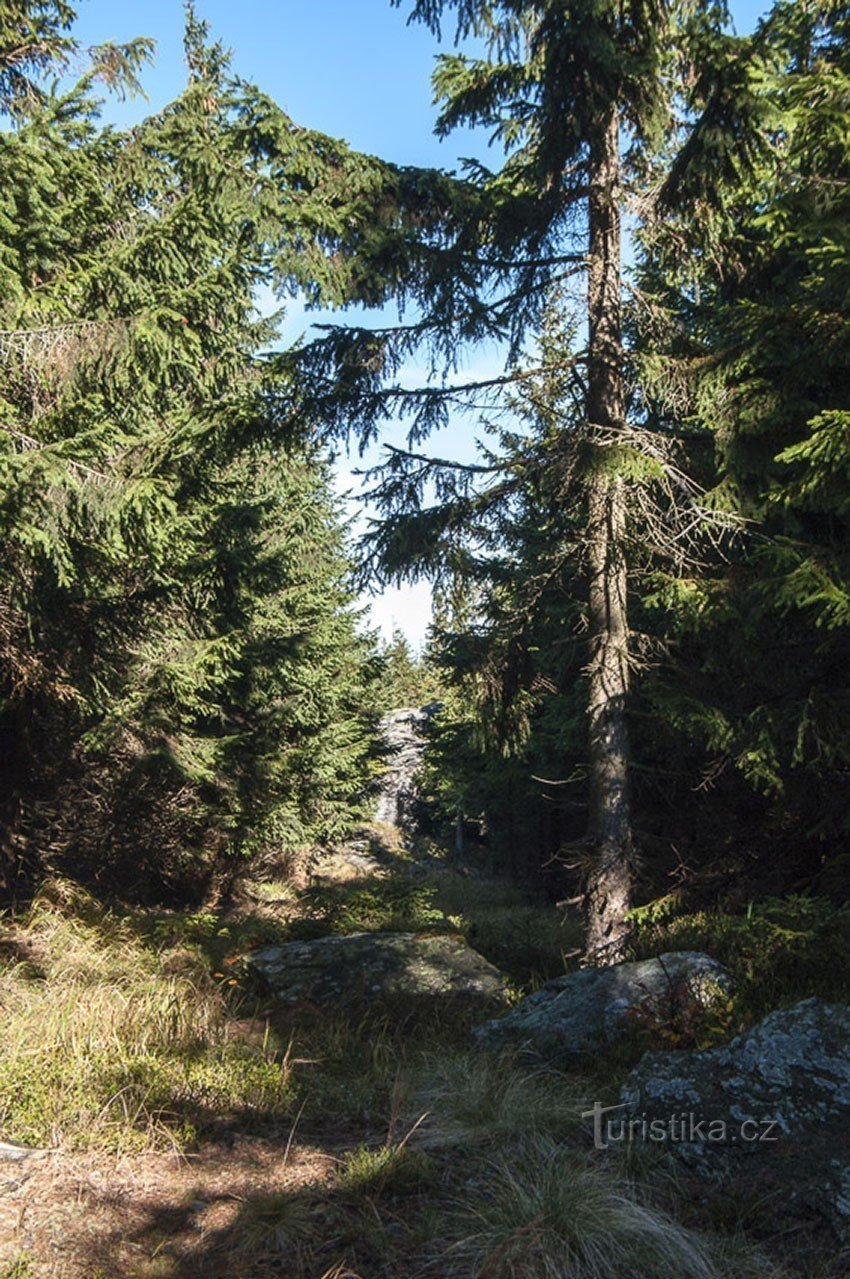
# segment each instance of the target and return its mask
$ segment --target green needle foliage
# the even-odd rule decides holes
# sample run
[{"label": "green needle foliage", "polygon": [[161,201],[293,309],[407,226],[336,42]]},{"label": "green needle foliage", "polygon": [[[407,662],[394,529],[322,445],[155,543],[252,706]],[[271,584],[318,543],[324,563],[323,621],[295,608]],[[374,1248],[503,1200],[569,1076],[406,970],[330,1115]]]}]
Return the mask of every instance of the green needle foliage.
[{"label": "green needle foliage", "polygon": [[[621,949],[635,888],[646,897],[723,859],[727,884],[745,863],[782,888],[841,883],[846,832],[848,600],[847,13],[835,0],[781,0],[751,38],[734,36],[719,4],[419,0],[411,15],[436,30],[445,14],[457,20],[458,50],[437,62],[438,133],[466,124],[488,128],[502,155],[492,168],[470,163],[460,177],[381,161],[291,121],[267,95],[233,77],[225,54],[188,12],[186,90],[164,110],[122,133],[99,122],[98,92],[134,93],[148,43],[78,49],[67,4],[33,0],[4,6],[0,21],[0,516],[5,555],[0,573],[0,843],[7,888],[21,870],[52,860],[140,893],[222,891],[249,860],[339,833],[366,793],[373,718],[390,701],[441,697],[427,782],[456,844],[484,831],[502,865],[524,874],[557,853],[573,870],[558,892],[582,890],[594,950]],[[425,666],[396,641],[381,658],[357,632],[346,543],[329,489],[324,443],[354,435],[365,444],[397,415],[410,422],[409,448],[389,450],[373,495],[383,513],[360,566],[386,581],[426,575],[439,583],[438,622]],[[314,306],[399,306],[397,323],[330,327],[311,343],[277,351],[277,319],[257,313],[258,290],[282,299],[298,288]],[[423,439],[465,409],[486,441],[474,466],[424,452]],[[498,376],[464,385],[457,374],[464,352],[490,339],[506,356]],[[630,280],[619,266],[621,221],[630,215],[639,255]],[[412,354],[436,374],[419,388],[399,375]]]},{"label": "green needle foliage", "polygon": [[[666,206],[706,180],[708,164],[721,156],[728,175],[747,172],[763,147],[763,122],[751,103],[751,51],[727,35],[725,9],[713,4],[562,2],[420,0],[411,14],[437,32],[445,12],[457,13],[457,41],[475,37],[485,49],[482,57],[441,57],[434,80],[441,134],[461,125],[486,127],[505,155],[497,172],[470,164],[465,186],[478,195],[445,212],[449,232],[435,249],[455,283],[454,292],[432,288],[428,274],[414,276],[426,319],[405,329],[407,343],[429,342],[436,361],[445,347],[497,335],[506,346],[505,372],[482,385],[442,387],[414,396],[383,392],[412,413],[411,443],[446,421],[449,402],[510,411],[513,387],[532,384],[547,419],[545,448],[533,427],[522,471],[520,440],[492,459],[493,487],[538,502],[529,472],[543,457],[555,476],[545,499],[552,508],[553,549],[532,552],[581,607],[587,637],[585,712],[586,831],[573,853],[584,882],[588,955],[612,960],[622,953],[633,895],[634,847],[630,807],[631,761],[628,715],[639,654],[628,617],[637,573],[648,554],[673,561],[677,573],[694,549],[693,529],[720,521],[706,511],[676,449],[676,432],[651,430],[623,331],[622,223],[629,196]],[[394,452],[378,494],[391,518],[376,538],[376,563],[389,576],[432,572],[443,564],[457,574],[480,548],[480,519],[494,494],[469,493],[482,468],[466,469],[467,492],[450,474],[459,468]],[[384,376],[401,342],[396,331],[390,338],[360,335],[336,352],[350,356],[358,340]],[[371,430],[380,388],[374,375],[356,410]],[[525,609],[512,607],[519,621],[507,645],[521,651],[529,641]],[[552,347],[544,331],[560,308],[562,328],[575,339]],[[653,160],[660,149],[670,153],[665,182],[654,183]],[[705,63],[701,101],[688,89],[697,58]],[[501,539],[510,545],[514,512],[502,501]],[[545,380],[567,375],[569,392],[554,398]],[[520,596],[537,576],[528,565],[516,576]],[[572,564],[553,568],[566,538],[572,545]],[[531,697],[528,681],[512,681],[520,702]],[[423,509],[427,481],[435,485],[437,502]]]},{"label": "green needle foliage", "polygon": [[713,453],[713,500],[747,519],[749,532],[730,565],[715,565],[678,590],[663,585],[656,599],[679,638],[690,676],[687,686],[667,683],[668,706],[682,728],[707,751],[714,776],[724,776],[718,801],[736,807],[751,840],[789,873],[837,890],[846,882],[848,731],[847,671],[850,615],[850,512],[847,495],[850,424],[850,245],[847,234],[850,167],[848,15],[841,4],[778,3],[752,39],[760,70],[751,93],[769,127],[769,146],[747,175],[716,183],[710,210],[699,193],[690,193],[680,215],[650,229],[644,255],[645,323],[639,335],[657,415],[685,419]]},{"label": "green needle foliage", "polygon": [[[358,637],[343,536],[310,423],[293,419],[284,376],[264,353],[276,337],[276,319],[259,316],[254,300],[261,285],[282,290],[301,247],[312,243],[310,220],[278,217],[288,195],[269,157],[267,100],[231,76],[226,55],[189,12],[186,41],[189,82],[178,100],[124,134],[99,125],[96,79],[132,87],[144,44],[91,52],[91,67],[76,84],[44,88],[44,76],[73,51],[69,8],[21,4],[11,25],[0,28],[4,102],[14,122],[0,135],[0,524],[5,551],[0,577],[0,724],[5,782],[0,823],[7,889],[20,868],[52,860],[139,894],[225,887],[247,858],[328,836],[345,824],[367,777],[374,676],[369,642]],[[30,54],[17,52],[20,31],[33,41]]]},{"label": "green needle foliage", "polygon": [[[591,796],[581,730],[588,530],[581,496],[596,474],[617,475],[626,492],[632,813],[645,894],[669,888],[669,873],[741,892],[742,865],[774,891],[819,877],[835,887],[846,844],[847,706],[847,17],[844,5],[779,3],[751,39],[730,35],[720,6],[671,6],[655,14],[601,5],[517,3],[420,3],[414,13],[435,28],[443,12],[456,11],[460,34],[485,40],[486,58],[445,57],[437,74],[443,132],[458,123],[487,125],[508,152],[501,171],[469,173],[491,201],[491,245],[500,245],[479,258],[483,313],[494,314],[499,287],[516,281],[515,323],[535,335],[531,350],[514,367],[516,385],[488,416],[517,425],[513,436],[501,426],[486,467],[466,469],[392,457],[379,492],[389,510],[403,510],[378,547],[383,565],[453,576],[456,616],[442,619],[434,646],[452,692],[438,727],[429,779],[448,822],[458,810],[487,835],[504,864],[521,873],[553,855],[580,866],[582,823]],[[552,317],[563,311],[553,272],[574,269],[567,252],[582,241],[594,116],[616,105],[622,122],[617,180],[635,215],[641,259],[623,309],[624,339],[617,358],[624,384],[627,430],[603,454],[581,445],[594,356],[573,339],[551,345]],[[533,313],[534,282],[547,279]]]}]

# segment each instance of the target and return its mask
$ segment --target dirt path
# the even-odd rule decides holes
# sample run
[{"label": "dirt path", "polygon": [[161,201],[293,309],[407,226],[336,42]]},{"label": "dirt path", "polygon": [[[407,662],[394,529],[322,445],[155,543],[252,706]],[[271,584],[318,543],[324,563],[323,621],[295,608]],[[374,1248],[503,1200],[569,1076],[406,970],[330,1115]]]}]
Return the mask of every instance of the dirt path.
[{"label": "dirt path", "polygon": [[332,1174],[336,1159],[325,1150],[302,1144],[232,1135],[193,1154],[146,1154],[118,1157],[96,1154],[50,1153],[0,1167],[0,1259],[9,1274],[57,1279],[108,1279],[119,1276],[243,1276],[285,1275],[280,1254],[246,1254],[237,1229],[246,1200],[288,1194],[308,1184],[320,1184]]},{"label": "dirt path", "polygon": [[[399,1176],[392,1149],[409,1125],[395,1094],[401,1072],[418,1052],[466,1051],[466,1030],[455,1043],[446,1024],[430,1030],[408,1026],[347,1024],[345,1009],[316,1017],[316,1010],[249,1016],[237,1009],[228,1024],[228,1035],[259,1054],[270,1032],[280,1053],[297,1042],[293,1103],[282,1113],[232,1119],[215,1113],[197,1150],[114,1155],[100,1150],[74,1150],[76,1131],[63,1148],[14,1162],[0,1160],[0,1279],[255,1279],[358,1279],[347,1258],[368,1275],[406,1275],[407,1259],[427,1249],[429,1187],[417,1204],[419,1169],[415,1157]],[[258,930],[290,929],[294,921],[351,932],[384,928],[414,931],[431,926],[433,913],[472,919],[483,940],[514,949],[492,956],[496,963],[525,965],[528,947],[536,963],[546,935],[548,963],[557,964],[563,944],[557,917],[506,886],[456,874],[436,850],[418,849],[416,857],[390,841],[363,841],[320,860],[305,891],[295,894],[289,884],[258,885],[225,924],[225,945],[250,950]],[[404,1154],[428,1147],[429,1174],[445,1190],[457,1171],[457,1159],[443,1161],[423,1128]],[[85,952],[83,967],[104,959],[106,969],[140,961],[119,955],[119,945],[105,928],[97,955]],[[400,1189],[386,1192],[380,1158],[388,1156]],[[345,1162],[362,1151],[379,1159],[362,1173]],[[210,971],[231,962],[221,958],[210,960]]]}]

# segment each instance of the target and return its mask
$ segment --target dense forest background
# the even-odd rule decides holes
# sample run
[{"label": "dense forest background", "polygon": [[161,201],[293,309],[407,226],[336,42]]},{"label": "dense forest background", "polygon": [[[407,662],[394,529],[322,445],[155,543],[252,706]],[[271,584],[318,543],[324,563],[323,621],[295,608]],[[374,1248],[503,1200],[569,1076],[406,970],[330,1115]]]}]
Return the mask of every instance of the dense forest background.
[{"label": "dense forest background", "polygon": [[[494,865],[518,877],[542,877],[554,896],[571,896],[586,873],[586,813],[593,802],[587,739],[589,530],[601,446],[582,433],[592,366],[581,310],[595,111],[620,103],[616,201],[631,220],[635,261],[623,276],[622,394],[629,434],[604,446],[611,488],[623,495],[630,648],[628,653],[631,812],[639,899],[812,890],[842,897],[847,887],[848,706],[847,10],[835,2],[778,3],[750,38],[733,35],[717,7],[649,14],[614,32],[603,15],[576,40],[528,30],[521,10],[459,6],[460,31],[490,48],[482,61],[461,54],[440,61],[439,129],[470,123],[491,128],[506,150],[502,168],[461,175],[397,168],[295,124],[258,90],[233,77],[227,56],[190,12],[186,91],[164,111],[123,132],[98,122],[98,93],[133,93],[148,45],[78,50],[63,2],[6,5],[1,23],[2,864],[7,893],[49,863],[128,892],[188,895],[220,892],[246,864],[340,836],[368,812],[376,718],[394,702],[435,701],[426,781],[436,829],[482,844]],[[349,545],[328,482],[328,446],[349,434],[373,439],[389,414],[412,419],[411,449],[392,451],[372,494],[387,518],[356,553]],[[398,637],[384,654],[359,624],[353,571],[386,581],[425,574],[437,582],[437,609],[426,656],[417,661]],[[338,327],[288,352],[254,308],[259,286],[326,306],[407,300],[408,314],[397,326]],[[484,441],[479,465],[428,456],[421,440],[463,401]],[[489,385],[465,385],[452,370],[457,350],[486,336],[502,342],[506,371]],[[393,380],[401,360],[424,347],[440,377],[418,391]],[[572,108],[576,136],[558,139],[558,122]],[[436,25],[441,5],[419,4],[415,16]]]},{"label": "dense forest background", "polygon": [[[135,896],[210,894],[250,862],[334,836],[351,824],[368,775],[379,666],[374,642],[359,631],[345,537],[315,433],[280,407],[285,381],[264,354],[274,341],[278,319],[259,319],[254,296],[262,284],[281,286],[292,241],[265,147],[267,132],[289,128],[271,104],[230,76],[227,58],[190,14],[186,39],[189,80],[181,98],[128,133],[98,123],[100,91],[133,92],[148,43],[80,51],[68,31],[74,12],[64,4],[5,6],[0,31],[2,108],[2,444],[2,771],[2,873],[7,893],[50,865]],[[82,58],[86,74],[45,85]]]},{"label": "dense forest background", "polygon": [[[639,221],[625,307],[628,416],[636,428],[620,463],[629,491],[629,601],[633,636],[631,705],[633,819],[644,899],[745,902],[762,894],[809,891],[846,898],[848,863],[848,401],[847,12],[842,5],[778,4],[749,41],[698,29],[680,115],[661,145],[650,137],[624,156],[625,177]],[[438,526],[452,537],[451,586],[433,634],[431,657],[450,689],[432,752],[432,790],[447,815],[454,808],[482,826],[504,865],[521,874],[547,863],[554,879],[581,859],[588,786],[585,708],[587,551],[581,508],[568,471],[581,463],[564,443],[564,425],[583,413],[584,364],[560,294],[544,304],[537,375],[509,389],[510,428],[493,412],[492,475],[447,486]],[[498,79],[478,100],[472,73],[445,65],[446,122],[461,114],[506,120],[515,105]]]}]

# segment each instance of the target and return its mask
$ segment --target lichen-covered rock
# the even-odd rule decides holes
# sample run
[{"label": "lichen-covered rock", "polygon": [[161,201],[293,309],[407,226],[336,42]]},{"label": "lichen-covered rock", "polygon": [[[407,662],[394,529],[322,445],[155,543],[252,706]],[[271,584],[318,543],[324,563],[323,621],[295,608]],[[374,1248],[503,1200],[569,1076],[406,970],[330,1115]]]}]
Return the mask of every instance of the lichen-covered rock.
[{"label": "lichen-covered rock", "polygon": [[723,1046],[694,1053],[648,1053],[628,1078],[620,1096],[633,1133],[646,1133],[653,1122],[669,1125],[671,1115],[684,1118],[677,1133],[668,1133],[670,1149],[702,1178],[773,1192],[783,1208],[815,1209],[829,1220],[843,1242],[850,1242],[850,1006],[828,1004],[813,998],[776,1012]]},{"label": "lichen-covered rock", "polygon": [[552,980],[501,1017],[476,1028],[474,1035],[481,1046],[496,1049],[508,1044],[525,1045],[537,1055],[556,1062],[583,1057],[627,1035],[631,1025],[630,1013],[637,1009],[655,1009],[660,1020],[665,1017],[665,1006],[686,988],[689,998],[707,1010],[727,997],[732,983],[727,971],[709,956],[696,952],[671,952],[652,959],[578,971]]},{"label": "lichen-covered rock", "polygon": [[246,956],[246,967],[280,1005],[307,1002],[322,1007],[344,1008],[400,998],[460,998],[498,1005],[506,1002],[505,984],[499,971],[456,934],[421,934],[380,932],[327,937],[267,948]]},{"label": "lichen-covered rock", "polygon": [[403,832],[411,834],[416,831],[418,802],[417,783],[425,748],[424,731],[429,718],[429,709],[409,707],[396,710],[383,717],[380,728],[387,754],[386,771],[381,780],[375,815],[377,822],[396,827]]}]

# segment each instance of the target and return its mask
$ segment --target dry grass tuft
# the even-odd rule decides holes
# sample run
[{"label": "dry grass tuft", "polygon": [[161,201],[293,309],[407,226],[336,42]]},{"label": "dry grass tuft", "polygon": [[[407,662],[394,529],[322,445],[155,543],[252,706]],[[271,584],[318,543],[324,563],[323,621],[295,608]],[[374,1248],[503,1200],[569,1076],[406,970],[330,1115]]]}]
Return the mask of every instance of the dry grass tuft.
[{"label": "dry grass tuft", "polygon": [[52,883],[36,901],[27,919],[7,928],[2,941],[6,962],[0,969],[0,1000],[4,1009],[4,1031],[0,1045],[0,1130],[6,1139],[36,1146],[103,1147],[120,1151],[180,1145],[193,1140],[204,1124],[233,1112],[287,1112],[292,1095],[288,1062],[244,1046],[228,1034],[226,1005],[220,985],[209,973],[199,952],[188,948],[165,951],[144,946],[126,922],[108,912],[78,890]]},{"label": "dry grass tuft", "polygon": [[475,1194],[455,1203],[446,1217],[447,1244],[434,1268],[442,1275],[468,1279],[685,1279],[766,1279],[775,1272],[760,1254],[699,1235],[643,1200],[635,1187],[619,1179],[612,1170],[591,1163],[580,1152],[545,1138],[534,1138],[521,1143],[482,1170],[475,1182]]},{"label": "dry grass tuft", "polygon": [[582,1112],[588,1109],[587,1098],[593,1090],[590,1082],[545,1068],[533,1069],[518,1064],[509,1053],[495,1057],[472,1051],[427,1055],[416,1075],[418,1086],[415,1104],[430,1115],[428,1134],[466,1141],[502,1142],[507,1139],[544,1134],[559,1138],[575,1135],[580,1126]]}]

